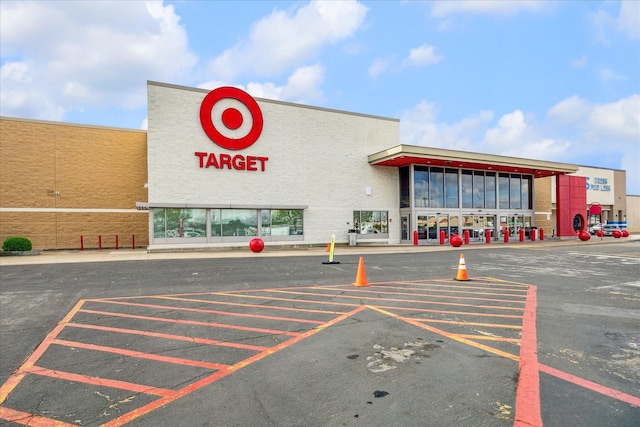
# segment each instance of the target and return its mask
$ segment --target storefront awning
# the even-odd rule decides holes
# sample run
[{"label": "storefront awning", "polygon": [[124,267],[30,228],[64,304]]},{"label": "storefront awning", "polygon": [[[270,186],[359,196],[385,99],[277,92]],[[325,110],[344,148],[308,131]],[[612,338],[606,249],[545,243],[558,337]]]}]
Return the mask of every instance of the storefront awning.
[{"label": "storefront awning", "polygon": [[398,167],[407,166],[412,164],[420,165],[470,169],[525,174],[530,174],[537,178],[574,173],[578,171],[579,165],[494,155],[436,148],[406,145],[399,145],[368,156],[368,163],[374,166],[385,166]]}]

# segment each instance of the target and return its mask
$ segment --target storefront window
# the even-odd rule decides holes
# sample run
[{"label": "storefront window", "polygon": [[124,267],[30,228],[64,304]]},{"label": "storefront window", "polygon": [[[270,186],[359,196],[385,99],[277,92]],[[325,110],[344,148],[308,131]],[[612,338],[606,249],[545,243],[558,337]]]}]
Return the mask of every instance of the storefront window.
[{"label": "storefront window", "polygon": [[462,174],[461,179],[462,190],[461,194],[462,200],[462,208],[469,208],[473,207],[473,191],[474,193],[473,184],[473,180],[472,171],[468,170],[464,170],[460,173]]},{"label": "storefront window", "polygon": [[496,176],[495,172],[485,172],[485,208],[490,209],[496,209]]},{"label": "storefront window", "polygon": [[388,211],[354,211],[353,217],[354,221],[353,221],[356,232],[360,234],[388,234]]},{"label": "storefront window", "polygon": [[258,212],[257,210],[242,209],[225,209],[221,211],[222,213],[222,236],[257,236]]},{"label": "storefront window", "polygon": [[206,209],[154,209],[154,237],[161,238],[185,238],[206,237]]},{"label": "storefront window", "polygon": [[410,207],[410,167],[402,167],[399,169],[400,191],[400,208]]},{"label": "storefront window", "polygon": [[521,183],[522,188],[521,192],[522,196],[522,209],[533,209],[532,192],[532,178],[529,176],[523,176]]},{"label": "storefront window", "polygon": [[484,172],[480,171],[475,171],[473,178],[473,208],[485,208],[485,197]]},{"label": "storefront window", "polygon": [[445,204],[447,208],[455,208],[459,207],[459,195],[458,172],[456,169],[445,169],[445,182],[446,202]]},{"label": "storefront window", "polygon": [[441,168],[431,168],[429,175],[429,199],[430,207],[435,208],[439,208],[444,207],[444,170]]},{"label": "storefront window", "polygon": [[429,197],[429,175],[428,168],[424,167],[416,166],[414,169],[414,203],[416,207],[428,207]]},{"label": "storefront window", "polygon": [[521,182],[520,175],[512,175],[510,178],[510,209],[522,209],[521,198]]},{"label": "storefront window", "polygon": [[166,226],[165,209],[153,209],[154,236],[156,238],[166,238]]},{"label": "storefront window", "polygon": [[[282,235],[303,235],[303,210],[271,210],[271,236]],[[263,235],[264,233],[264,221],[263,223]],[[262,211],[266,213],[270,211]]]},{"label": "storefront window", "polygon": [[218,209],[210,209],[211,232],[211,237],[218,237],[222,235],[222,224],[220,210]]},{"label": "storefront window", "polygon": [[510,206],[509,201],[509,193],[510,189],[509,182],[509,175],[500,173],[498,182],[499,202],[499,209],[509,209]]}]

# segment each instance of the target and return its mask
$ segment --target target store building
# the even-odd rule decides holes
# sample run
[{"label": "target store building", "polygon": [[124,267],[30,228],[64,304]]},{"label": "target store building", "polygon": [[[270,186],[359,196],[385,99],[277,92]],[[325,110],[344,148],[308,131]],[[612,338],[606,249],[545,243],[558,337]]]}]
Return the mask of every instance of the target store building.
[{"label": "target store building", "polygon": [[[256,98],[238,89],[224,86],[213,91],[148,81],[148,131],[140,131],[2,118],[2,169],[0,238],[19,235],[32,239],[35,248],[76,248],[81,235],[86,247],[118,246],[117,235],[123,247],[134,234],[138,245],[152,250],[227,247],[244,247],[257,236],[268,245],[326,245],[334,235],[338,244],[437,244],[467,230],[472,241],[501,240],[505,234],[542,227],[557,237],[576,238],[576,230],[587,228],[587,177],[577,174],[578,165],[399,144],[399,120]],[[39,164],[28,160],[35,149],[39,154]],[[624,192],[624,181],[611,190]]]}]

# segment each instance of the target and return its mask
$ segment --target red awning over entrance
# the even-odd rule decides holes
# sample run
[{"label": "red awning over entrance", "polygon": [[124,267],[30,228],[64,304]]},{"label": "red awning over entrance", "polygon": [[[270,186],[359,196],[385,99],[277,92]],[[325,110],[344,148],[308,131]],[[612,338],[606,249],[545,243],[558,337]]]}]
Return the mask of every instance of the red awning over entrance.
[{"label": "red awning over entrance", "polygon": [[404,145],[400,145],[368,156],[368,160],[371,165],[380,166],[402,167],[413,164],[417,165],[445,167],[525,174],[529,174],[537,178],[574,173],[579,169],[576,165],[503,156],[427,147]]}]

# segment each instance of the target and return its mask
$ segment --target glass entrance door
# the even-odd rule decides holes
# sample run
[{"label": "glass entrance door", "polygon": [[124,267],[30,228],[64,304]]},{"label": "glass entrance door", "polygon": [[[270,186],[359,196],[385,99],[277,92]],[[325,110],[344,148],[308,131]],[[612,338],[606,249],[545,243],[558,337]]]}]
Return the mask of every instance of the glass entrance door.
[{"label": "glass entrance door", "polygon": [[450,220],[449,215],[438,215],[437,222],[438,227],[437,232],[436,239],[439,240],[441,232],[444,231],[445,241],[448,241],[448,239],[451,233],[450,232]]},{"label": "glass entrance door", "polygon": [[401,217],[401,240],[405,241],[410,240],[411,233],[410,232],[410,220],[408,215],[404,215],[402,216]]}]

